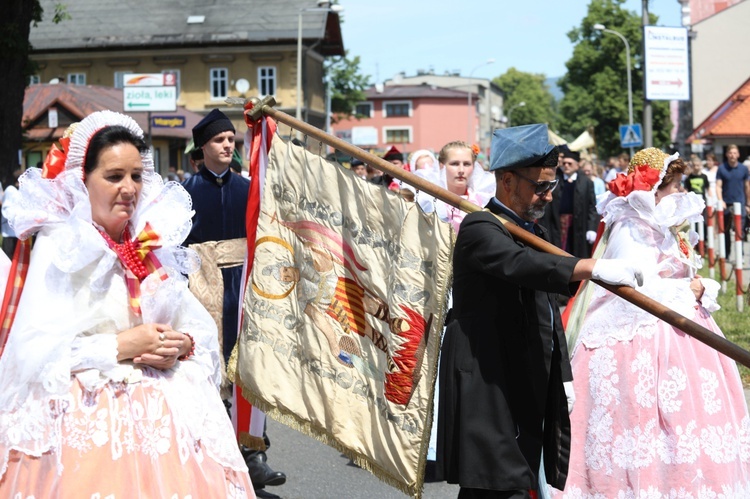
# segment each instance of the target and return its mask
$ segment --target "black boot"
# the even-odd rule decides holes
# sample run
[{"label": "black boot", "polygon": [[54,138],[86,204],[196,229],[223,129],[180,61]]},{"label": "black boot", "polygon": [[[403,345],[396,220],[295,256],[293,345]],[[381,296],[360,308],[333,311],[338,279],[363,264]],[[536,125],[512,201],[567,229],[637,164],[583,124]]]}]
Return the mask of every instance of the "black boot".
[{"label": "black boot", "polygon": [[266,485],[273,486],[283,485],[286,481],[286,475],[282,472],[274,471],[267,463],[267,457],[265,451],[254,451],[243,447],[242,453],[249,470],[249,474],[252,481],[253,485],[256,490],[264,488]]}]

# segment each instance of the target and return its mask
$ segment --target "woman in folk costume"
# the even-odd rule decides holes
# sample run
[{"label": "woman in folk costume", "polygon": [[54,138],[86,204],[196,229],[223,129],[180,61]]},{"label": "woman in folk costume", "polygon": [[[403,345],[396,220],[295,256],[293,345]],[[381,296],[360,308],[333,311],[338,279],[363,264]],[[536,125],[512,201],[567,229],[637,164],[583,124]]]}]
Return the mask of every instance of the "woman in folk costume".
[{"label": "woman in folk costume", "polygon": [[[495,194],[495,175],[483,169],[477,161],[478,150],[463,141],[453,141],[444,145],[438,155],[438,163],[415,170],[415,174],[475,204],[484,207]],[[440,219],[450,223],[456,233],[458,233],[460,225],[466,213],[426,193],[420,191],[415,198],[426,213],[436,212]],[[433,421],[428,446],[426,473],[426,481],[433,481],[434,477],[437,452],[437,405],[439,397],[439,387],[436,382],[433,400]],[[416,151],[413,156],[415,163],[429,151]],[[452,307],[452,292],[448,296],[447,308]]]},{"label": "woman in folk costume", "polygon": [[[579,292],[567,329],[570,338],[576,402],[571,415],[572,437],[570,471],[564,492],[555,495],[566,498],[750,497],[750,420],[736,363],[729,358],[591,282]],[[610,193],[598,203],[607,229],[597,251],[605,258],[624,258],[639,261],[644,270],[644,285],[638,290],[719,335],[723,335],[709,313],[719,308],[716,302],[719,283],[695,276],[702,260],[692,252],[698,236],[687,229],[700,218],[705,204],[696,194],[680,192],[685,163],[652,147],[638,152],[631,161],[627,176],[621,174],[609,185]]]},{"label": "woman in folk costume", "polygon": [[[453,193],[479,206],[484,207],[494,195],[496,186],[494,175],[482,168],[480,164],[476,162],[478,151],[464,141],[455,141],[445,144],[439,153],[437,167],[420,169],[416,174]],[[466,213],[439,200],[424,192],[418,192],[417,201],[426,213],[436,212],[440,219],[451,223],[456,233]]]},{"label": "woman in folk costume", "polygon": [[218,392],[220,377],[216,326],[211,317],[188,290],[185,275],[200,265],[193,251],[179,247],[191,228],[191,199],[175,181],[165,184],[157,174],[140,128],[130,117],[104,110],[86,117],[63,142],[66,150],[45,164],[44,172],[32,167],[20,178],[20,194],[8,217],[21,240],[37,234],[25,285],[5,350],[0,358],[0,497],[73,497],[154,498],[191,496],[197,498],[254,497],[254,491]]}]

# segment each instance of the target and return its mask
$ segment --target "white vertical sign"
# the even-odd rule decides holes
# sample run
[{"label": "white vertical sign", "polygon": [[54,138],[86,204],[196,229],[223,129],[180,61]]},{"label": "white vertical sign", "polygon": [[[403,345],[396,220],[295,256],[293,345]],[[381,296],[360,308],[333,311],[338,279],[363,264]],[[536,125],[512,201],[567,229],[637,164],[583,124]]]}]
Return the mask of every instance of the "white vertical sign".
[{"label": "white vertical sign", "polygon": [[56,108],[51,106],[48,110],[48,124],[49,128],[57,128],[58,126],[58,112]]},{"label": "white vertical sign", "polygon": [[646,96],[647,100],[690,100],[690,73],[689,68],[688,29],[680,27],[670,27],[644,26]]}]

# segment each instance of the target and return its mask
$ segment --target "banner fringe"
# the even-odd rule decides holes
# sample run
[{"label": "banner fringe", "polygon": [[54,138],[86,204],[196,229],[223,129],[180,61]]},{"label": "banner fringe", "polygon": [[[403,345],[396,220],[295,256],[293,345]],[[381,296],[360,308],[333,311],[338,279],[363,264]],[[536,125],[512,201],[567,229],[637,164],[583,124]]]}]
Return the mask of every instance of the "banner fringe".
[{"label": "banner fringe", "polygon": [[248,433],[242,432],[239,437],[239,443],[252,450],[259,451],[266,451],[267,447],[263,438],[254,436]]},{"label": "banner fringe", "polygon": [[332,447],[350,459],[359,467],[371,473],[386,484],[399,490],[405,494],[418,499],[422,499],[425,459],[420,456],[419,473],[417,482],[408,484],[394,477],[384,469],[371,461],[365,456],[346,447],[333,437],[323,428],[301,419],[291,412],[283,410],[269,403],[258,397],[238,380],[237,384],[242,391],[242,395],[253,405],[275,420],[299,432],[311,437],[328,446]]}]

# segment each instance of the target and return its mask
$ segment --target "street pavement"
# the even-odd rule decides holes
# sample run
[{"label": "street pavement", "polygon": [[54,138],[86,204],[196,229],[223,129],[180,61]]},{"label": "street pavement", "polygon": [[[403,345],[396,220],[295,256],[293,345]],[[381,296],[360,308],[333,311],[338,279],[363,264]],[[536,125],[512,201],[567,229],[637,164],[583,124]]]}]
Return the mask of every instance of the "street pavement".
[{"label": "street pavement", "polygon": [[[274,470],[286,472],[288,480],[284,485],[266,488],[258,497],[292,499],[401,499],[408,497],[397,489],[381,481],[369,472],[359,468],[337,450],[268,418],[267,431],[272,445],[268,452],[268,462]],[[441,482],[425,484],[423,498],[428,499],[456,499],[458,492],[458,486]]]}]

